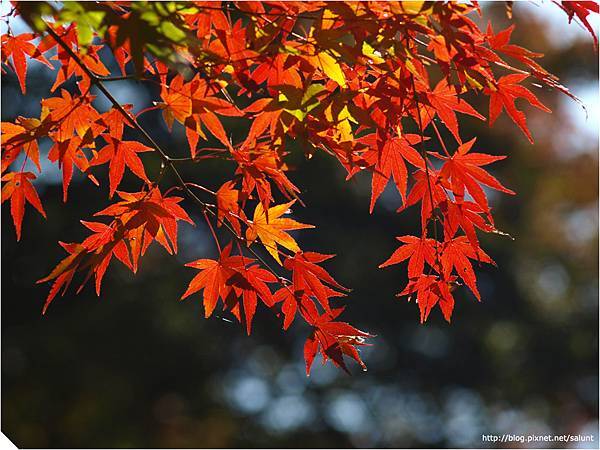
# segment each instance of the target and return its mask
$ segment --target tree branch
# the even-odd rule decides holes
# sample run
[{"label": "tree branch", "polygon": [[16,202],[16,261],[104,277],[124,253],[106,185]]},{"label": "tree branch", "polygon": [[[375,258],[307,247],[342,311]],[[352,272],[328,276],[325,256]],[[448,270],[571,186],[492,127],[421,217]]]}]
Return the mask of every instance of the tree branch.
[{"label": "tree branch", "polygon": [[[163,161],[163,163],[174,175],[179,186],[190,199],[198,205],[204,214],[208,213],[217,218],[217,213],[212,209],[191,190],[173,163],[173,160],[147,132],[137,121],[113,96],[103,83],[103,78],[96,75],[86,67],[77,55],[49,25],[46,30],[51,37],[61,46],[90,79],[91,84],[97,87],[120,113],[136,130],[140,132],[150,145],[159,155]],[[278,274],[255,250],[247,246],[248,251],[270,271],[280,282],[285,279]],[[237,241],[246,242],[246,240],[243,236],[239,236],[235,230],[227,223],[223,222],[225,227]]]}]

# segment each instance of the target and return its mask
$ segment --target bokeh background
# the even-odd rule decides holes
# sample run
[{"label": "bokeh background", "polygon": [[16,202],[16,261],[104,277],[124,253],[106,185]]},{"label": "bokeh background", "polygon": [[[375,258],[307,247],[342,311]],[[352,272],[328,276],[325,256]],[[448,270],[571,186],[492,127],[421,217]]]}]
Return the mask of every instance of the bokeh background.
[{"label": "bokeh background", "polygon": [[[478,136],[481,150],[511,156],[492,169],[502,182],[519,193],[515,197],[491,195],[498,227],[516,238],[485,236],[481,241],[500,268],[478,268],[482,304],[460,289],[451,326],[435,311],[425,326],[419,324],[416,305],[393,297],[405,284],[403,266],[380,271],[377,267],[396,247],[394,236],[414,231],[418,224],[417,212],[393,213],[400,201],[394,189],[387,189],[373,215],[369,215],[370,176],[365,174],[345,183],[343,170],[325,155],[294,158],[293,182],[302,187],[307,209],[295,208],[296,219],[318,225],[317,230],[300,233],[301,247],[339,254],[327,267],[343,284],[353,287],[345,317],[358,327],[376,334],[375,345],[362,351],[369,372],[352,367],[353,377],[317,362],[309,379],[304,374],[302,347],[307,330],[297,322],[287,334],[280,331],[280,322],[267,311],[260,311],[251,338],[238,325],[219,318],[203,319],[198,295],[186,302],[177,301],[194,272],[182,265],[194,258],[215,256],[212,240],[197,213],[198,227],[181,226],[179,255],[172,257],[153,244],[136,277],[114,262],[108,271],[100,300],[88,286],[81,294],[56,299],[45,318],[40,313],[49,286],[34,284],[64,256],[56,241],[83,239],[85,231],[78,221],[107,205],[107,191],[80,177],[73,181],[68,205],[61,204],[60,174],[48,163],[37,185],[49,217],[47,222],[30,209],[26,211],[22,242],[16,244],[8,206],[2,208],[2,366],[2,431],[20,447],[492,447],[481,440],[483,434],[592,434],[595,442],[578,446],[598,447],[598,64],[590,36],[577,24],[568,25],[566,15],[550,2],[514,4],[515,42],[546,55],[542,63],[587,104],[587,112],[564,95],[534,87],[536,93],[554,112],[547,115],[524,105],[536,143],[532,146],[505,114],[493,128],[463,116],[463,136]],[[2,75],[2,120],[39,115],[39,99],[48,95],[53,76],[37,62],[31,63],[27,97],[22,97],[13,74]],[[145,113],[141,122],[174,154],[185,154],[187,146],[180,128],[170,137],[159,114]],[[152,87],[132,82],[114,82],[109,87],[122,102],[145,108],[156,94]],[[215,186],[232,172],[231,164],[204,163],[185,171],[185,178]],[[484,4],[485,17],[493,17],[496,31],[509,24],[502,3]],[[244,136],[238,122],[227,123],[235,136]],[[487,100],[474,105],[487,114]],[[109,107],[99,94],[98,108]]]}]

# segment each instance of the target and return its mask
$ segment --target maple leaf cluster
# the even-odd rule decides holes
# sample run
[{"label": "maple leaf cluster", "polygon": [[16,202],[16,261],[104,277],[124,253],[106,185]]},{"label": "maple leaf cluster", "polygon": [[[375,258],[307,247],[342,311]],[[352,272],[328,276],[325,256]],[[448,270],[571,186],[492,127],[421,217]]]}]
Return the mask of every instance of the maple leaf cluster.
[{"label": "maple leaf cluster", "polygon": [[[274,312],[286,331],[298,318],[310,328],[304,347],[307,375],[317,354],[345,370],[347,357],[365,367],[358,351],[372,335],[338,319],[344,308],[339,302],[348,292],[322,265],[333,256],[302,249],[290,231],[315,228],[289,217],[293,205],[302,205],[301,190],[288,176],[287,158],[294,142],[300,142],[308,158],[320,151],[338,160],[349,179],[364,171],[372,175],[371,213],[390,180],[400,194],[399,213],[413,206],[420,208],[420,233],[397,237],[400,245],[380,267],[407,262],[408,285],[397,295],[416,299],[423,323],[436,305],[449,322],[455,305],[454,291],[462,284],[480,300],[473,263],[495,264],[480,246],[478,233],[501,233],[495,226],[486,189],[514,195],[489,172],[489,165],[505,158],[480,150],[475,137],[464,139],[458,119],[467,116],[493,124],[503,111],[533,143],[519,98],[542,111],[550,112],[530,89],[535,82],[571,95],[558,79],[535,62],[541,55],[510,42],[514,26],[496,33],[490,24],[481,28],[474,19],[483,15],[477,2],[133,2],[65,2],[59,6],[41,2],[14,2],[10,15],[21,15],[32,32],[1,35],[2,70],[14,72],[25,96],[28,66],[37,61],[56,73],[50,96],[41,100],[41,116],[2,123],[2,202],[8,201],[19,241],[27,202],[47,217],[35,187],[36,173],[23,170],[29,160],[41,172],[39,140],[51,140],[47,159],[61,170],[65,203],[75,168],[93,184],[106,184],[111,204],[94,215],[104,221],[81,221],[91,234],[80,243],[60,243],[68,254],[41,282],[53,282],[42,311],[81,274],[80,289],[93,277],[98,296],[106,270],[114,258],[135,273],[143,255],[154,240],[169,253],[176,253],[179,222],[193,223],[191,213],[201,213],[213,236],[219,257],[185,264],[197,271],[181,298],[202,298],[206,318],[219,306],[243,324],[250,335],[258,305]],[[138,116],[159,109],[168,129],[184,129],[189,155],[169,155],[138,122]],[[122,105],[110,94],[109,82],[131,78],[157,87],[157,98],[134,115],[132,105]],[[230,176],[217,186],[205,186],[201,180],[183,180],[178,164],[199,164],[208,159],[220,159],[231,166]],[[593,32],[587,17],[599,11],[596,2],[562,1],[558,6]],[[231,116],[247,124],[247,136],[233,143],[221,119]],[[126,173],[142,182],[139,191],[127,192],[118,189]],[[468,102],[475,94],[490,97],[487,117]],[[94,104],[93,86],[113,104],[108,111],[100,111]],[[161,170],[157,177],[149,176],[146,165],[151,158],[160,160]],[[163,171],[171,171],[177,185],[163,186]],[[215,230],[221,227],[232,239],[222,246]],[[97,166],[108,166],[108,183],[103,182]],[[448,130],[451,142],[444,142],[442,126]],[[124,140],[125,128],[130,135],[138,139]]]}]

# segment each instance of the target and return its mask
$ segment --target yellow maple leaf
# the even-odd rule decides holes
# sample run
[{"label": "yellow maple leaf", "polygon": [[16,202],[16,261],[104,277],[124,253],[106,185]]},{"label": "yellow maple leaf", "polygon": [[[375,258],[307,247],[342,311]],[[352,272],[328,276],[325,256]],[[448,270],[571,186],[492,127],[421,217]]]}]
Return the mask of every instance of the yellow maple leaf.
[{"label": "yellow maple leaf", "polygon": [[339,84],[342,88],[346,88],[346,80],[343,72],[339,64],[335,58],[326,52],[322,51],[311,57],[311,63],[316,67],[322,70],[323,73],[332,79]]},{"label": "yellow maple leaf", "polygon": [[418,14],[421,10],[425,2],[423,1],[402,1],[401,5],[405,13],[412,14]]},{"label": "yellow maple leaf", "polygon": [[299,244],[285,231],[309,228],[314,228],[314,225],[303,224],[289,218],[282,218],[281,216],[289,212],[289,208],[295,203],[295,199],[289,203],[278,205],[268,209],[268,214],[265,213],[262,203],[258,204],[254,212],[253,220],[246,232],[246,238],[249,245],[258,238],[266,249],[281,266],[281,260],[277,248],[277,244],[291,251],[296,252],[300,251]]}]

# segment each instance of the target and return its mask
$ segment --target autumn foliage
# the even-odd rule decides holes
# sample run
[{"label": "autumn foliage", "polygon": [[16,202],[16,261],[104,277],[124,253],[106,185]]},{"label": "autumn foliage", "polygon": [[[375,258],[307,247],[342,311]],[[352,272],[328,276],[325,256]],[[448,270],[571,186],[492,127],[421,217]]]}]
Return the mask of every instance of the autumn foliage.
[{"label": "autumn foliage", "polygon": [[[340,298],[351,292],[326,271],[327,249],[302,249],[290,231],[315,228],[291,218],[291,208],[303,206],[302,189],[289,178],[286,160],[293,142],[300,142],[308,158],[320,151],[338,160],[349,179],[365,170],[372,176],[371,213],[390,180],[400,195],[398,214],[411,207],[420,209],[421,233],[397,237],[398,247],[380,267],[402,264],[408,272],[408,283],[398,295],[416,300],[423,323],[436,305],[449,323],[453,312],[455,289],[463,285],[480,301],[475,265],[495,263],[479,244],[478,233],[504,234],[495,227],[487,189],[510,195],[516,194],[490,174],[490,165],[506,158],[478,145],[476,137],[461,134],[460,120],[468,116],[493,124],[504,111],[531,143],[525,112],[530,106],[550,113],[531,90],[534,84],[572,94],[536,62],[542,55],[510,42],[514,26],[498,31],[485,21],[478,3],[429,2],[114,2],[64,2],[61,7],[41,2],[14,2],[10,15],[20,15],[32,31],[16,35],[9,31],[1,36],[3,72],[14,71],[24,96],[27,92],[27,66],[41,63],[56,74],[51,96],[41,101],[41,116],[2,123],[2,202],[9,201],[18,241],[27,204],[47,217],[35,187],[36,173],[23,170],[28,160],[41,172],[39,140],[48,139],[53,143],[45,156],[62,171],[63,199],[67,203],[70,183],[75,169],[104,190],[108,207],[81,222],[90,234],[82,243],[60,243],[68,255],[39,283],[52,283],[42,312],[74,282],[78,290],[93,279],[98,296],[105,273],[114,258],[135,273],[145,253],[154,240],[170,254],[178,252],[178,223],[193,223],[189,215],[200,213],[211,230],[219,257],[189,262],[191,280],[181,299],[202,300],[206,318],[219,308],[233,315],[250,334],[257,309],[272,310],[285,330],[300,320],[309,326],[304,352],[308,374],[316,354],[347,371],[345,356],[364,366],[358,351],[372,336],[341,320]],[[181,126],[189,143],[188,155],[170,155],[138,121],[139,115],[159,109],[169,130]],[[134,115],[131,105],[122,105],[110,94],[110,81],[132,79],[155,86],[158,97]],[[202,164],[206,159],[219,159],[231,167],[230,176],[215,187],[181,177],[178,166]],[[564,0],[556,4],[593,33],[587,17],[599,11],[597,2]],[[231,116],[247,123],[247,136],[240,142],[232,142],[222,119]],[[92,86],[110,101],[112,108],[102,112],[93,105]],[[130,193],[118,189],[125,175],[139,179],[140,189]],[[477,95],[489,97],[489,111],[477,111],[468,101]],[[150,172],[146,164],[152,159],[161,161],[160,173]],[[231,239],[220,243],[215,229],[225,228]],[[164,186],[163,173],[170,172],[176,184]],[[125,128],[136,134],[137,140],[124,140]],[[108,180],[99,175],[98,166],[108,166]]]}]

